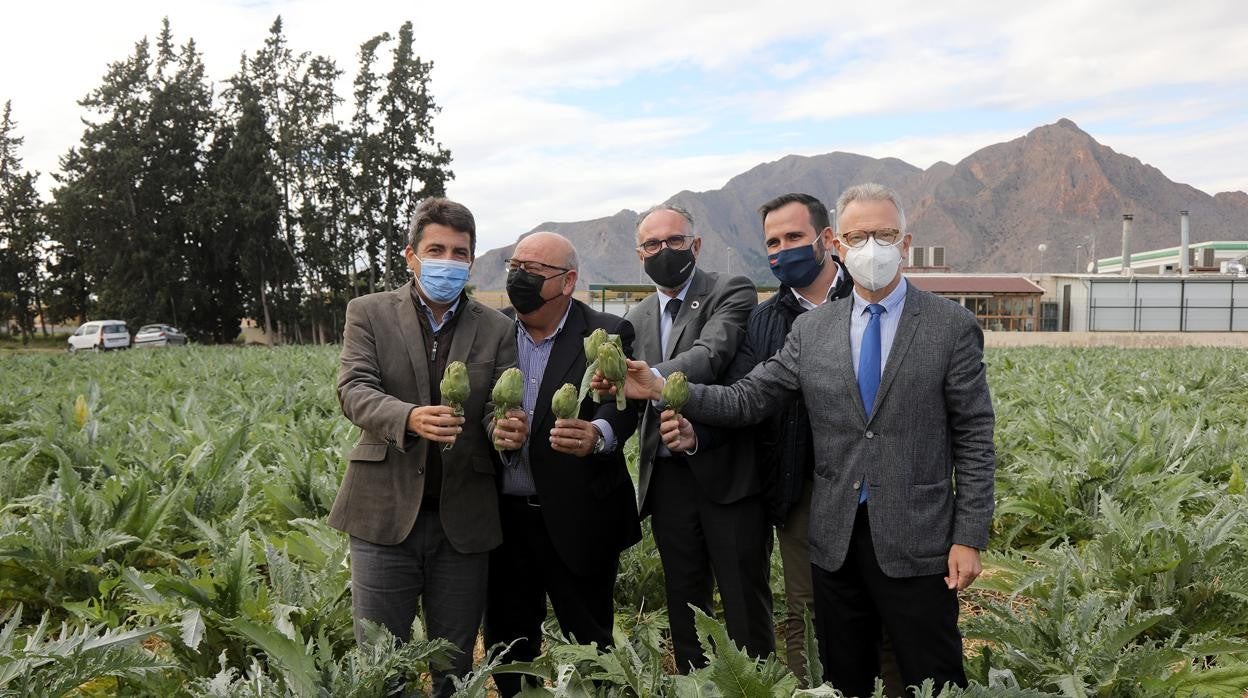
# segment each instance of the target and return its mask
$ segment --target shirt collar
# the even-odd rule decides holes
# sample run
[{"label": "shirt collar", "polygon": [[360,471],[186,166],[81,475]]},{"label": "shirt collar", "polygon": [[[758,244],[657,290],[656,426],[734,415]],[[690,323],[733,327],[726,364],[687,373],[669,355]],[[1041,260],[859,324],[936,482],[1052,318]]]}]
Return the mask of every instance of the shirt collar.
[{"label": "shirt collar", "polygon": [[[689,278],[680,289],[675,297],[683,302],[691,285],[694,274],[691,273]],[[656,287],[656,292],[658,296],[660,308],[659,309],[661,315],[664,312],[668,302],[672,299]]]},{"label": "shirt collar", "polygon": [[[555,330],[552,334],[542,341],[545,342],[551,341],[560,334],[563,330],[570,313],[573,303],[569,302],[561,319]],[[519,330],[532,344],[536,345],[540,343],[534,340],[529,330],[517,316],[515,321]]]},{"label": "shirt collar", "polygon": [[842,265],[837,264],[837,273],[824,298],[819,305],[810,301],[794,288],[789,289],[801,307],[806,310],[812,310],[818,307],[824,302],[830,300],[844,279],[844,270]]},{"label": "shirt collar", "polygon": [[[903,276],[895,289],[879,303],[884,306],[886,312],[891,314],[896,312],[904,301],[909,282]],[[857,288],[855,288],[852,294],[854,301],[854,314],[862,314],[870,303],[860,296]]]},{"label": "shirt collar", "polygon": [[448,320],[454,316],[463,297],[462,292],[449,307],[440,320],[435,317],[433,311],[419,292],[413,283],[412,290],[412,294],[419,306],[430,320],[432,325],[439,327],[445,324]]}]

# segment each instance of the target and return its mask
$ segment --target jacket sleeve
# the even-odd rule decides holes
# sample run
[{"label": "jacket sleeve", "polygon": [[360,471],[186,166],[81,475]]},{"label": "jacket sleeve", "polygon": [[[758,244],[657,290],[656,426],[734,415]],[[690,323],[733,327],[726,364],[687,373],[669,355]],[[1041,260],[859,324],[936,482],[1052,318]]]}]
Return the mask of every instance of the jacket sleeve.
[{"label": "jacket sleeve", "polygon": [[801,328],[803,324],[799,321],[789,333],[781,350],[771,357],[753,368],[746,376],[730,385],[690,385],[690,398],[684,409],[687,418],[715,426],[739,428],[743,425],[755,424],[778,411],[800,390],[799,373],[801,346]]},{"label": "jacket sleeve", "polygon": [[[758,364],[758,352],[755,345],[760,337],[762,318],[756,311],[750,317],[746,333],[721,383],[729,386],[744,377]],[[710,426],[699,422],[692,425],[697,436],[699,451],[713,449],[731,441],[736,429]]]},{"label": "jacket sleeve", "polygon": [[757,292],[752,282],[745,277],[737,276],[727,280],[721,297],[713,301],[715,305],[693,344],[670,360],[654,365],[661,375],[666,376],[676,371],[683,371],[691,383],[714,383],[720,380],[736,353],[745,334],[748,317],[757,303]]},{"label": "jacket sleeve", "polygon": [[[615,400],[609,397],[599,404],[590,420],[603,419],[610,424],[617,446],[620,450],[637,427],[639,401],[629,400],[626,408],[623,412],[617,409]],[[625,356],[632,357],[635,332],[631,323],[626,320],[621,320],[615,332],[620,338]]]},{"label": "jacket sleeve", "polygon": [[371,317],[364,299],[354,299],[347,304],[337,392],[342,410],[347,419],[366,432],[380,436],[401,450],[409,448],[419,438],[406,432],[408,415],[417,405],[399,399],[385,392],[382,382],[378,350]]},{"label": "jacket sleeve", "polygon": [[984,550],[987,546],[994,506],[995,450],[993,440],[995,418],[983,361],[983,334],[977,323],[967,317],[947,368],[944,385],[945,405],[949,425],[955,484],[953,543]]}]

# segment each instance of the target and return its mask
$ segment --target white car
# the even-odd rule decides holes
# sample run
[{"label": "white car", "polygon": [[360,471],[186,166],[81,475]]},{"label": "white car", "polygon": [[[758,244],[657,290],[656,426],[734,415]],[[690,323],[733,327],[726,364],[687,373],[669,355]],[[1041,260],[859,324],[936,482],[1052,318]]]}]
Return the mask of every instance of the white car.
[{"label": "white car", "polygon": [[89,321],[80,327],[68,339],[68,351],[72,353],[87,349],[98,351],[130,348],[131,336],[124,322],[119,320]]},{"label": "white car", "polygon": [[153,324],[142,326],[134,336],[133,343],[134,347],[152,347],[188,344],[186,335],[176,328],[166,324]]}]

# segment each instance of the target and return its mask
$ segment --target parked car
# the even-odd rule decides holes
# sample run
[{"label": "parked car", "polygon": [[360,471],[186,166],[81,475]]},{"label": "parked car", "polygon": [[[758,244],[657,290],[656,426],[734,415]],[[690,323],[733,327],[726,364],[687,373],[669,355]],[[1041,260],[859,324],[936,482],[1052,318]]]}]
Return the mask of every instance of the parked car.
[{"label": "parked car", "polygon": [[131,341],[131,335],[123,321],[117,320],[90,321],[79,327],[68,339],[67,350],[71,353],[81,350],[87,349],[98,351],[129,348]]},{"label": "parked car", "polygon": [[165,324],[152,324],[141,327],[134,336],[133,344],[136,348],[143,347],[154,347],[187,344],[187,336],[175,327]]}]

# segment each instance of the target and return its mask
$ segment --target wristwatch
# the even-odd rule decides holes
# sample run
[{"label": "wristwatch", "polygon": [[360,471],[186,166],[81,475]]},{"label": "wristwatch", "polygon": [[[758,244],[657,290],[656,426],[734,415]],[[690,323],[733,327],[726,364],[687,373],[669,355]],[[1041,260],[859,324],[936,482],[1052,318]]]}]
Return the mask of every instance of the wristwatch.
[{"label": "wristwatch", "polygon": [[606,450],[606,441],[604,436],[597,426],[593,426],[597,436],[594,442],[592,450],[592,454],[597,455],[604,453]]}]

